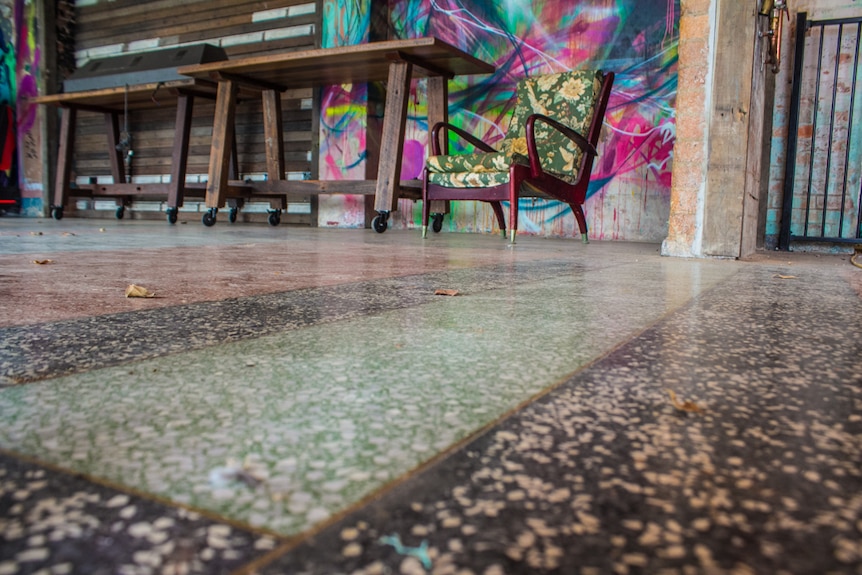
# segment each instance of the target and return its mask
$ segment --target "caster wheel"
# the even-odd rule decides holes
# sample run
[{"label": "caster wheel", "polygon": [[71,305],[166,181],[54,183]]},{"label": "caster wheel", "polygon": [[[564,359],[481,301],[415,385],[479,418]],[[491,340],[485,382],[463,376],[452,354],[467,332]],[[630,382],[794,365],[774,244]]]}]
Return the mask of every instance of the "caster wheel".
[{"label": "caster wheel", "polygon": [[269,225],[274,226],[278,226],[280,223],[280,211],[270,211],[268,219]]},{"label": "caster wheel", "polygon": [[216,222],[216,214],[214,210],[209,210],[204,213],[202,218],[202,222],[205,226],[209,227],[213,226]]},{"label": "caster wheel", "polygon": [[440,233],[443,227],[443,223],[444,215],[438,213],[433,215],[432,230],[436,233]]},{"label": "caster wheel", "polygon": [[383,214],[380,214],[373,219],[372,224],[373,229],[378,233],[384,233],[387,229],[388,220],[387,216]]},{"label": "caster wheel", "polygon": [[177,208],[168,208],[166,212],[167,218],[168,223],[173,224],[177,223],[178,216],[178,212]]},{"label": "caster wheel", "polygon": [[237,219],[238,212],[238,208],[231,208],[229,212],[229,218],[228,218],[230,223],[235,223]]},{"label": "caster wheel", "polygon": [[64,214],[63,213],[63,207],[52,207],[51,211],[52,217],[56,220],[62,220]]},{"label": "caster wheel", "polygon": [[116,208],[115,215],[116,219],[120,220],[124,218],[125,211],[125,207],[124,206],[120,206]]}]

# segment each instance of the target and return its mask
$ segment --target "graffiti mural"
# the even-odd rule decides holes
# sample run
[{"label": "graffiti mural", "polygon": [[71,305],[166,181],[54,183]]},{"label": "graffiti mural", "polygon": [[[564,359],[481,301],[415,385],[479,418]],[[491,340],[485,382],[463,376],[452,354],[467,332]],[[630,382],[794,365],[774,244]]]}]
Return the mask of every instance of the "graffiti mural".
[{"label": "graffiti mural", "polygon": [[17,181],[17,164],[15,106],[17,95],[16,87],[15,34],[14,5],[10,2],[0,2],[0,211],[17,209],[20,196]]},{"label": "graffiti mural", "polygon": [[[675,136],[675,105],[679,10],[679,0],[619,0],[543,1],[511,0],[494,4],[482,0],[389,0],[390,37],[405,38],[433,35],[497,66],[493,75],[455,78],[450,83],[450,122],[492,143],[503,137],[514,105],[514,88],[520,78],[570,69],[599,68],[614,71],[617,76],[586,208],[592,238],[659,241],[665,237],[669,204],[672,153]],[[571,235],[576,223],[566,204],[525,199],[522,203],[524,232],[546,235]],[[427,110],[423,108],[422,82],[418,82],[409,115],[402,176],[418,177],[422,170],[427,140]],[[453,203],[452,217],[446,219],[450,230],[491,231],[494,220],[491,210],[471,202]],[[392,225],[411,227],[417,224],[419,208],[404,200]],[[331,146],[329,141],[321,140],[321,157]],[[345,177],[333,171],[322,171],[322,177]]]},{"label": "graffiti mural", "polygon": [[[342,179],[365,180],[367,108],[368,93],[366,84],[349,85],[327,87],[321,92],[320,149],[320,163],[319,168],[321,179]],[[321,42],[322,47],[334,47],[360,44],[368,41],[370,26],[370,0],[328,1],[323,2],[323,20],[327,23],[323,26]],[[320,226],[364,227],[364,196],[339,196],[320,196],[318,221]]]},{"label": "graffiti mural", "polygon": [[16,0],[15,9],[15,22],[17,34],[15,76],[17,84],[17,97],[16,102],[17,120],[16,125],[18,146],[19,180],[23,211],[28,214],[38,216],[42,211],[42,168],[40,140],[40,126],[38,118],[38,106],[30,102],[30,98],[38,96],[38,87],[37,80],[41,64],[41,54],[37,39],[36,0]]}]

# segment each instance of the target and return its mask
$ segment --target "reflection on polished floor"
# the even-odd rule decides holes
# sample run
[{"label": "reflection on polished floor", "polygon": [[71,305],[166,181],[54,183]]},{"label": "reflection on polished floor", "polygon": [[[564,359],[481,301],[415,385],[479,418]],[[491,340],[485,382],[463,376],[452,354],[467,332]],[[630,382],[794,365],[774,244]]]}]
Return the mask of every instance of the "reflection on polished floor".
[{"label": "reflection on polished floor", "polygon": [[[164,222],[0,219],[0,573],[367,573],[501,574],[505,573],[628,574],[862,573],[862,273],[845,255],[763,254],[746,262],[662,258],[657,245],[521,237],[513,249],[500,236],[440,233],[424,241],[414,231],[326,230],[246,224],[167,226]],[[129,283],[146,287],[154,298],[125,298]]]}]

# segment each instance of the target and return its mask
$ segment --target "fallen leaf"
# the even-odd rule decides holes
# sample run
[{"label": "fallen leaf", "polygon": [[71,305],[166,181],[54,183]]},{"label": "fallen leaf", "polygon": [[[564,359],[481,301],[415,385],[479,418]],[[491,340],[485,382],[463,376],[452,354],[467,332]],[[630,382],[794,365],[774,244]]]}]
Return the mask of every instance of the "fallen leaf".
[{"label": "fallen leaf", "polygon": [[38,232],[30,232],[30,235],[33,236],[41,236],[44,234],[40,231]]},{"label": "fallen leaf", "polygon": [[774,277],[781,279],[797,279],[797,276],[789,275],[776,274]]},{"label": "fallen leaf", "polygon": [[438,295],[455,296],[459,294],[459,290],[449,289],[437,289],[434,295]]},{"label": "fallen leaf", "polygon": [[44,265],[53,263],[53,260],[49,259],[46,259],[42,260],[33,260],[32,263],[40,265]]},{"label": "fallen leaf", "polygon": [[705,411],[694,402],[689,400],[684,401],[680,401],[673,390],[666,389],[672,404],[677,410],[696,413],[702,413]]},{"label": "fallen leaf", "polygon": [[151,298],[155,297],[155,294],[144,287],[133,284],[131,284],[126,288],[125,295],[127,297]]}]

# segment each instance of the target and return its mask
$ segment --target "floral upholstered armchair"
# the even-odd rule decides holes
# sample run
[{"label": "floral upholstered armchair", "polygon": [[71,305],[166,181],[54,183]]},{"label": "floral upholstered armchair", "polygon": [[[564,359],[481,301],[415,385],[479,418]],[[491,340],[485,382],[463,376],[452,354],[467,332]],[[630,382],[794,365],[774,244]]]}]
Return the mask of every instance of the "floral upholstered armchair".
[{"label": "floral upholstered armchair", "polygon": [[[423,186],[423,238],[427,235],[432,200],[482,200],[491,204],[502,232],[506,236],[506,224],[501,203],[508,200],[511,241],[514,242],[517,230],[519,197],[541,197],[566,202],[574,212],[584,241],[588,241],[586,222],[582,207],[585,200],[597,143],[615,74],[596,71],[572,71],[524,79],[517,85],[518,100],[506,137],[494,148],[451,124],[439,123],[432,128],[432,148],[434,155],[427,158]],[[440,140],[442,130],[444,139],[451,132],[473,145],[477,152],[455,155],[445,155]],[[433,229],[440,232],[443,214],[435,214]]]}]

